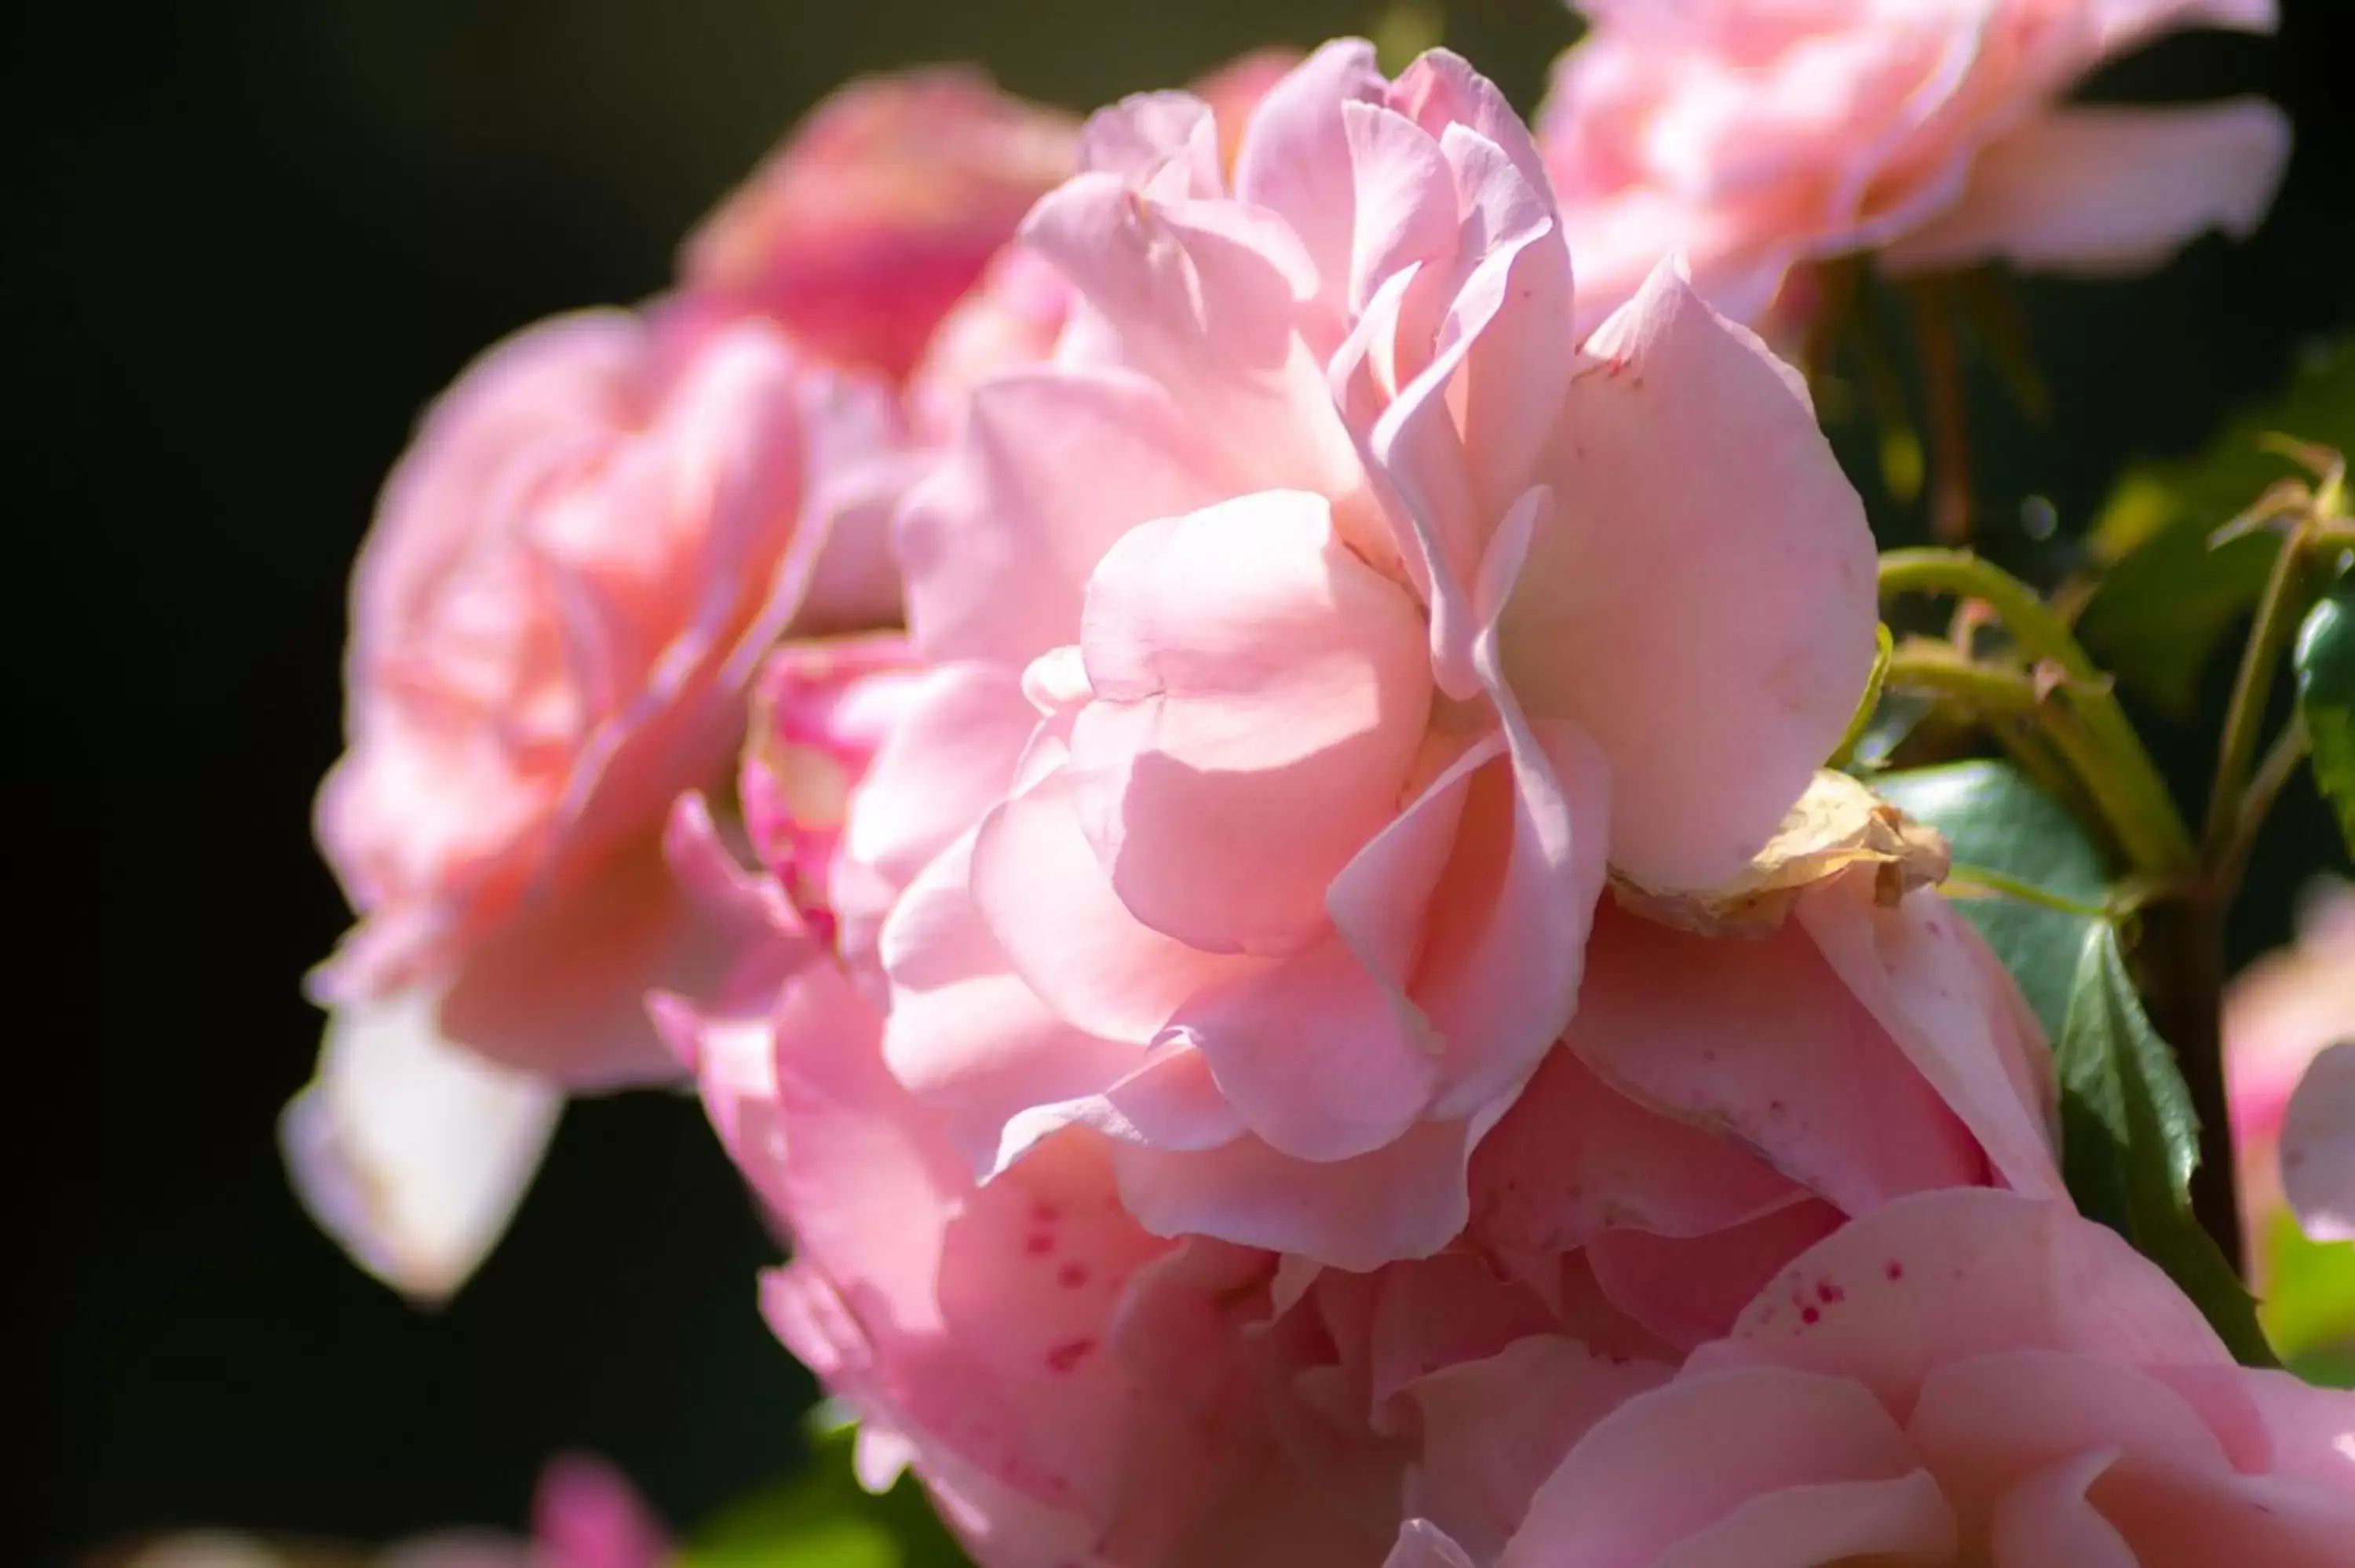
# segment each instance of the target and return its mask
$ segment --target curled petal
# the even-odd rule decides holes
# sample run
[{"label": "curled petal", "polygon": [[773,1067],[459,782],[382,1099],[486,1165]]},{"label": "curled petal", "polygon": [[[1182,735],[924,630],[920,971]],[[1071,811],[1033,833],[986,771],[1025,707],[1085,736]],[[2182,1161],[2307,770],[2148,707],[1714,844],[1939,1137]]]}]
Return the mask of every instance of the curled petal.
[{"label": "curled petal", "polygon": [[1241,1245],[1296,1253],[1334,1267],[1368,1272],[1395,1259],[1427,1256],[1441,1250],[1461,1230],[1467,1214],[1465,1170],[1472,1148],[1495,1118],[1494,1112],[1470,1121],[1419,1122],[1388,1145],[1355,1159],[1320,1164],[1296,1160],[1248,1135],[1207,1153],[1186,1153],[1138,1148],[1122,1149],[1117,1160],[1123,1202],[1144,1226],[1158,1234],[1206,1234]]}]

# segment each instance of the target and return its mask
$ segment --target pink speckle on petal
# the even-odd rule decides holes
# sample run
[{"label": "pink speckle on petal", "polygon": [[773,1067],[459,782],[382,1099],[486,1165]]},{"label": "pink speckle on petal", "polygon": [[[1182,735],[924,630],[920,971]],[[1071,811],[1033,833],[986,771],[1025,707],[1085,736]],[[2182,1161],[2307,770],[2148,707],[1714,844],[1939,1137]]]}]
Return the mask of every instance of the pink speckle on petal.
[{"label": "pink speckle on petal", "polygon": [[1051,1348],[1046,1354],[1045,1364],[1052,1371],[1060,1373],[1070,1372],[1094,1349],[1096,1341],[1092,1336],[1065,1341]]}]

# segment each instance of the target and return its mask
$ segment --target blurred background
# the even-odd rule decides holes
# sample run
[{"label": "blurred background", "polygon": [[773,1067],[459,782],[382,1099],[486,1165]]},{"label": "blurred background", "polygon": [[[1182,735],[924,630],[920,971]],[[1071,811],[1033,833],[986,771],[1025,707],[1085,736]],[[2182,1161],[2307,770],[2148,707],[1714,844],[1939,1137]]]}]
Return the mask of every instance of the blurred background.
[{"label": "blurred background", "polygon": [[[820,94],[850,75],[925,60],[977,58],[1013,90],[1079,108],[1188,79],[1250,48],[1366,29],[1367,0],[217,0],[150,16],[104,6],[21,6],[9,20],[11,366],[26,390],[8,429],[17,564],[6,574],[10,628],[26,640],[9,774],[17,822],[12,950],[33,961],[17,1032],[14,1191],[29,1195],[8,1295],[28,1372],[35,1469],[0,1557],[51,1563],[126,1536],[197,1523],[368,1542],[459,1521],[518,1527],[539,1464],[567,1447],[608,1456],[679,1526],[795,1464],[810,1385],[754,1316],[753,1273],[774,1255],[691,1100],[651,1094],[575,1106],[506,1244],[450,1308],[420,1313],[353,1268],[296,1209],[278,1164],[274,1118],[310,1069],[321,1023],[297,990],[347,917],[307,838],[311,791],[338,748],[344,577],[382,475],[421,406],[487,342],[547,313],[663,289],[677,238]],[[2104,78],[2099,93],[2177,98],[2263,90],[2295,117],[2299,149],[2274,217],[2249,245],[2203,241],[2160,276],[2128,284],[2023,285],[2034,350],[2063,418],[2037,428],[1982,387],[1978,473],[1997,546],[2051,563],[2131,459],[2190,450],[2232,410],[2281,385],[2308,344],[2355,323],[2355,125],[2343,87],[2351,28],[2342,0],[2285,0],[2281,38],[2180,38]],[[1445,37],[1529,110],[1576,23],[1553,0],[1455,0]],[[2302,781],[2268,833],[2232,938],[2235,962],[2286,938],[2291,888],[2334,853],[2325,818]],[[2217,668],[2199,724],[2156,722],[2186,779],[2203,770],[2228,671]],[[1916,536],[1914,514],[1880,498],[1890,541]]]}]

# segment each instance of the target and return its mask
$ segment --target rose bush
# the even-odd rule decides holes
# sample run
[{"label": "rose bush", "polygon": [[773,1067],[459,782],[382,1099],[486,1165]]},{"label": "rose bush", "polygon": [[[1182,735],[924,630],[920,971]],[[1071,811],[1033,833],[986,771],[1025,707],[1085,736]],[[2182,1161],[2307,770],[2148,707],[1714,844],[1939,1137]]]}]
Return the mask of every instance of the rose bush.
[{"label": "rose bush", "polygon": [[2255,99],[2167,109],[2064,105],[2062,95],[2098,65],[2169,31],[2197,25],[2268,32],[2276,25],[2274,0],[1704,0],[1665,5],[1648,0],[1584,0],[1593,28],[1558,64],[1539,132],[1569,229],[1591,320],[1634,294],[1660,257],[1680,251],[1704,297],[1737,320],[1759,321],[1794,265],[1869,249],[1897,271],[1944,270],[1997,258],[2034,269],[2099,274],[2145,270],[2208,228],[2244,235],[2265,213],[2287,154],[2288,124],[2275,109]]}]

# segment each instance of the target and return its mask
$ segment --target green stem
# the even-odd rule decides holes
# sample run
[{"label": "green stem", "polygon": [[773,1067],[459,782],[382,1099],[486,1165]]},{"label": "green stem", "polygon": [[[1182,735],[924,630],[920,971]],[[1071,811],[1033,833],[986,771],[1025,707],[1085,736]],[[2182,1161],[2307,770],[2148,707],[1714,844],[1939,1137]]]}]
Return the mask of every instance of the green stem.
[{"label": "green stem", "polygon": [[2113,836],[2137,873],[2168,882],[2190,877],[2200,866],[2197,848],[2161,778],[2102,673],[2065,625],[2027,585],[1966,550],[1915,549],[1889,552],[1881,558],[1880,585],[1883,596],[1912,592],[1978,599],[1997,614],[2021,652],[2035,662],[2049,662],[2062,677],[2039,708],[2053,738],[2099,807]]},{"label": "green stem", "polygon": [[2033,682],[2023,674],[1963,659],[1898,651],[1890,657],[1883,682],[1891,689],[1925,693],[1955,700],[1983,713],[2032,713],[2039,704]]},{"label": "green stem", "polygon": [[2302,715],[2294,714],[2254,770],[2235,810],[2232,830],[2222,850],[2211,862],[2211,880],[2219,899],[2227,906],[2235,895],[2254,842],[2275,800],[2310,750],[2310,737]]},{"label": "green stem", "polygon": [[2307,530],[2300,529],[2283,539],[2258,604],[2254,628],[2243,651],[2226,713],[2203,834],[2204,859],[2211,869],[2221,864],[2239,830],[2243,797],[2276,670],[2303,609]]}]

